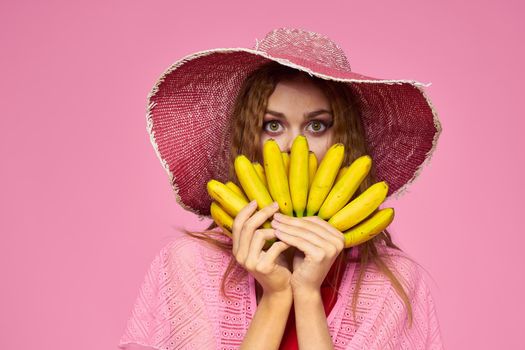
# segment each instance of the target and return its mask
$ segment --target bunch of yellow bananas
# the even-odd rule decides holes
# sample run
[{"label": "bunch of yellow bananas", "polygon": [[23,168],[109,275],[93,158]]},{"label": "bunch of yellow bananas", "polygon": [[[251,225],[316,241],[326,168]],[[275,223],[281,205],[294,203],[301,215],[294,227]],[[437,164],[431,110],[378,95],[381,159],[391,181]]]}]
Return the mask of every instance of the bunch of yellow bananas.
[{"label": "bunch of yellow bananas", "polygon": [[[244,155],[237,156],[234,165],[236,174],[242,189],[231,181],[224,184],[216,180],[210,180],[207,185],[208,192],[213,199],[210,210],[212,217],[225,233],[231,237],[233,219],[250,200],[257,200],[259,210],[275,201],[279,204],[280,212],[286,215],[300,217],[317,215],[345,234],[345,248],[358,245],[370,239],[381,232],[394,220],[394,208],[377,209],[387,196],[388,186],[384,181],[375,183],[354,199],[350,200],[371,169],[372,159],[367,155],[359,157],[348,166],[341,168],[344,157],[344,145],[340,143],[335,144],[328,150],[318,167],[315,154],[309,151],[306,137],[300,135],[294,140],[290,154],[281,151],[276,141],[270,138],[263,146],[264,169],[260,163],[253,163]],[[262,227],[271,227],[268,221]]]}]

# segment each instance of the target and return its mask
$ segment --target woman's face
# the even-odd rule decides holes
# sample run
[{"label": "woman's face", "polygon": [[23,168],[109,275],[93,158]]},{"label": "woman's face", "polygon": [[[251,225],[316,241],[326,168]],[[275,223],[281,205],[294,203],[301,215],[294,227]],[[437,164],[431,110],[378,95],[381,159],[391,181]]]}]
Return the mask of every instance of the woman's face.
[{"label": "woman's face", "polygon": [[274,92],[270,95],[263,121],[263,127],[261,133],[261,150],[265,141],[271,138],[275,139],[282,152],[290,152],[295,137],[302,134],[307,138],[309,149],[315,153],[319,162],[321,161],[333,141],[333,118],[330,108],[330,103],[322,91],[307,78],[301,77],[293,80],[282,81],[277,84]]}]

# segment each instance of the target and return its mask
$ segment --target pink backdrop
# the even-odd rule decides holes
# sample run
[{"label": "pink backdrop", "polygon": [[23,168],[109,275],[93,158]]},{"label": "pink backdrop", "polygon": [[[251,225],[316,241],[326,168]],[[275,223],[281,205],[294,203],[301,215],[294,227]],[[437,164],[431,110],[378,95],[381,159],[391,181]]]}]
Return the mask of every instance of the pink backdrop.
[{"label": "pink backdrop", "polygon": [[0,106],[2,113],[1,166],[0,349],[115,349],[150,260],[174,233],[174,224],[197,230],[207,226],[177,206],[165,175],[147,136],[145,118],[146,96],[157,77],[175,60],[194,51],[218,47],[250,46],[270,29],[280,26],[299,27],[324,33],[344,47],[356,72],[377,77],[413,79],[433,84],[427,89],[442,119],[443,131],[434,158],[406,195],[387,204],[396,207],[396,219],[391,227],[396,241],[429,271],[443,336],[447,349],[522,348],[525,283],[523,243],[525,239],[517,224],[524,192],[522,184],[525,117],[522,111],[524,71],[524,2],[516,1],[425,2],[417,1],[373,2],[323,1],[318,5],[305,5],[305,1],[266,1],[255,7],[246,1],[206,2],[195,0],[181,4],[174,1],[87,1],[82,4],[69,1],[0,2],[1,88]]}]

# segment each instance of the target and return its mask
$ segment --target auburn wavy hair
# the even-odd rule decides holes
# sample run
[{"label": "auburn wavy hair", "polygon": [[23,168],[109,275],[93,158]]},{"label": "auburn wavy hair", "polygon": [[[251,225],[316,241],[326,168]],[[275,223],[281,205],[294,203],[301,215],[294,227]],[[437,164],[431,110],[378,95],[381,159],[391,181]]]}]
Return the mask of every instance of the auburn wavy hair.
[{"label": "auburn wavy hair", "polygon": [[[309,79],[324,92],[330,102],[333,116],[334,143],[339,142],[345,145],[346,154],[343,165],[348,165],[362,155],[369,154],[365,137],[364,127],[358,114],[357,102],[346,84],[313,77],[304,72],[273,62],[269,62],[261,66],[249,74],[243,83],[236,99],[228,128],[232,131],[232,141],[229,156],[229,171],[230,179],[239,185],[233,165],[234,158],[242,153],[252,161],[261,161],[263,152],[260,148],[260,136],[263,125],[263,119],[269,97],[273,92],[278,82],[289,79],[293,79],[301,75]],[[402,250],[393,243],[390,233],[386,229],[372,239],[359,245],[359,257],[352,259],[349,255],[349,249],[344,249],[335,261],[335,272],[332,280],[327,281],[332,287],[336,286],[337,281],[346,264],[350,262],[358,262],[359,274],[352,303],[353,315],[355,320],[358,295],[367,264],[373,263],[390,281],[407,308],[410,326],[412,322],[412,309],[409,298],[400,281],[389,267],[385,260],[386,256],[382,256],[378,251],[377,244],[383,244],[394,249]],[[218,232],[212,230],[218,226],[213,222],[204,232],[191,232],[183,230],[185,234],[204,241],[226,252],[231,252],[232,244],[228,241],[212,238]],[[354,195],[356,197],[370,186],[377,182],[375,168],[373,164],[371,170]],[[225,290],[226,280],[237,263],[233,255],[222,279],[221,292],[228,299]],[[337,297],[335,291],[332,297]]]}]

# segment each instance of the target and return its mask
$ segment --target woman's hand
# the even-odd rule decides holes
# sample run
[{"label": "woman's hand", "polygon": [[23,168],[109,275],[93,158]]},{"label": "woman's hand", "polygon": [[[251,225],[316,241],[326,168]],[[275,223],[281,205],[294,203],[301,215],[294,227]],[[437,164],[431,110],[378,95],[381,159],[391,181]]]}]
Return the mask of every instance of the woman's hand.
[{"label": "woman's hand", "polygon": [[275,237],[275,229],[258,229],[262,224],[278,211],[279,206],[275,203],[262,209],[254,214],[257,208],[256,200],[252,202],[243,208],[235,218],[233,223],[232,232],[233,245],[232,251],[238,263],[251,273],[261,286],[265,295],[277,294],[283,292],[291,292],[290,280],[291,278],[291,272],[284,257],[283,252],[290,247],[287,243],[277,241],[266,251],[262,250],[266,241]]},{"label": "woman's hand", "polygon": [[317,216],[311,217],[296,218],[280,214],[275,214],[271,225],[276,229],[275,236],[283,242],[300,250],[295,252],[293,263],[293,272],[290,283],[294,294],[297,292],[319,292],[321,286],[333,263],[344,248],[344,235],[327,222]]}]

